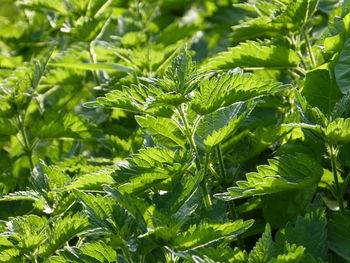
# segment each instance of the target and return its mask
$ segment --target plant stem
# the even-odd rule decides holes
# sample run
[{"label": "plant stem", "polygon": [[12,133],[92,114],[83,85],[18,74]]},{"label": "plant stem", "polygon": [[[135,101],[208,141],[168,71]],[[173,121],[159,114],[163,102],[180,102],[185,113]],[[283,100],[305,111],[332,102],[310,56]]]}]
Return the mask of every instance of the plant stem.
[{"label": "plant stem", "polygon": [[[238,213],[235,206],[233,199],[232,201],[228,201],[228,205],[231,216],[233,220],[237,220],[238,218]],[[237,239],[238,246],[240,250],[244,250],[245,249],[245,245],[244,241],[241,236],[240,237],[238,234]]]},{"label": "plant stem", "polygon": [[208,192],[207,187],[205,181],[206,183],[206,178],[208,171],[210,157],[210,153],[209,151],[206,155],[205,161],[204,172],[203,179],[200,185],[203,193],[203,201],[206,209],[209,209],[212,203],[210,197],[209,193]]},{"label": "plant stem", "polygon": [[122,249],[123,253],[126,258],[128,263],[133,263],[133,261],[130,254],[129,250],[127,247]]},{"label": "plant stem", "polygon": [[181,106],[177,108],[180,115],[182,121],[185,127],[185,130],[187,139],[189,142],[191,149],[195,154],[195,162],[197,171],[201,170],[200,169],[200,161],[199,156],[194,140],[194,136],[192,132],[187,119],[183,110],[182,105]]},{"label": "plant stem", "polygon": [[[226,174],[223,160],[220,144],[216,146],[216,149],[219,166],[220,175],[222,179],[226,178]],[[229,201],[228,204],[229,209],[231,216],[233,220],[237,220],[238,218],[238,213],[235,206],[234,201]],[[245,246],[243,239],[239,236],[237,236],[237,241],[238,245],[241,250],[244,250]]]},{"label": "plant stem", "polygon": [[203,200],[205,208],[208,209],[210,208],[212,203],[211,204],[210,196],[208,192],[207,187],[205,181],[206,180],[202,180],[202,182],[200,184],[203,195]]},{"label": "plant stem", "polygon": [[312,67],[316,67],[316,63],[313,52],[312,51],[311,46],[308,35],[306,34],[308,33],[306,33],[304,28],[301,28],[300,30],[305,40],[306,45],[309,55]]},{"label": "plant stem", "polygon": [[[181,106],[177,108],[185,128],[186,137],[189,142],[191,150],[195,153],[195,160],[196,168],[197,172],[199,172],[201,168],[200,160],[198,151],[194,141],[194,135],[186,117],[183,109],[181,104]],[[211,204],[210,196],[207,189],[206,182],[205,178],[208,170],[210,153],[209,155],[209,152],[206,156],[206,158],[204,170],[204,176],[202,181],[200,184],[203,195],[203,199],[204,205],[206,209],[210,208]]]},{"label": "plant stem", "polygon": [[223,180],[226,176],[226,174],[223,160],[220,144],[216,146],[217,158],[218,158],[219,168],[220,175],[222,179]]},{"label": "plant stem", "polygon": [[[96,57],[93,47],[93,42],[90,42],[89,44],[88,51],[91,63],[95,64],[96,62]],[[92,70],[95,81],[98,86],[100,85],[100,83],[98,75],[98,71],[96,70]]]},{"label": "plant stem", "polygon": [[16,118],[16,119],[19,130],[21,135],[23,139],[23,143],[22,145],[24,149],[23,149],[28,159],[31,171],[31,174],[33,171],[35,166],[32,157],[32,146],[31,146],[25,129],[24,124],[24,118],[23,116],[22,121],[18,115]]},{"label": "plant stem", "polygon": [[337,153],[336,152],[333,145],[329,145],[329,150],[331,162],[332,171],[334,179],[336,194],[338,195],[336,196],[339,206],[340,211],[343,215],[345,211],[343,200],[342,193],[342,192],[339,184],[337,171],[336,164]]}]

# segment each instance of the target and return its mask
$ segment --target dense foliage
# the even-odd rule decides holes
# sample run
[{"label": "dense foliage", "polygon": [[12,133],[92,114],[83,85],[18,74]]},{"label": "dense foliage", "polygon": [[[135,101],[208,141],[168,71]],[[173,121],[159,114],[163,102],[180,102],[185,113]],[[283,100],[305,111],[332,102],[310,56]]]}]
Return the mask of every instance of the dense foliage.
[{"label": "dense foliage", "polygon": [[350,5],[347,1],[323,0],[249,0],[245,1],[213,0],[163,0],[159,1],[121,0],[1,0],[0,8],[0,262],[80,262],[87,263],[98,262],[275,263],[295,263],[350,262],[350,223],[348,175],[350,171]]}]

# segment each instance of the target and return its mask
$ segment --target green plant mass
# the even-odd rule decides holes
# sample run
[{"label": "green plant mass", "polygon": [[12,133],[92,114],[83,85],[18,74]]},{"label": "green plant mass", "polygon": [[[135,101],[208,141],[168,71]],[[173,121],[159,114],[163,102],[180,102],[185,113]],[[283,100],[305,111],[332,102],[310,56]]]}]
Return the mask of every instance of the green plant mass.
[{"label": "green plant mass", "polygon": [[350,5],[348,0],[159,0],[0,0],[0,262],[19,263],[330,263],[350,263]]}]

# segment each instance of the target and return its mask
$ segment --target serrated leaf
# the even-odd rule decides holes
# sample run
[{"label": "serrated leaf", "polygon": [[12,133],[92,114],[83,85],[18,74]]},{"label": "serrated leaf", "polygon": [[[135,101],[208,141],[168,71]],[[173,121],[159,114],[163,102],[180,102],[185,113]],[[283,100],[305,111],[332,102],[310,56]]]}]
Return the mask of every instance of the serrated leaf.
[{"label": "serrated leaf", "polygon": [[86,216],[82,216],[77,213],[72,216],[68,216],[59,218],[54,224],[47,238],[47,242],[45,244],[40,250],[40,255],[47,257],[53,254],[58,249],[71,239],[77,235],[85,231],[89,223]]},{"label": "serrated leaf", "polygon": [[350,215],[348,210],[345,215],[337,214],[333,214],[331,218],[328,223],[328,236],[329,248],[340,256],[348,261],[350,260],[350,250],[348,249],[350,245]]},{"label": "serrated leaf", "polygon": [[326,139],[330,141],[331,143],[338,144],[336,143],[344,144],[350,142],[350,118],[345,119],[343,118],[338,118],[336,119],[330,123],[329,123],[325,129],[325,133]]},{"label": "serrated leaf", "polygon": [[341,98],[341,94],[340,90],[332,76],[332,64],[327,63],[316,68],[310,71],[306,74],[301,94],[305,97],[307,101],[312,107],[316,107],[320,109],[323,113],[328,114],[332,111],[335,104]]},{"label": "serrated leaf", "polygon": [[241,220],[235,220],[237,221],[226,223],[203,223],[199,226],[193,225],[186,231],[178,235],[174,238],[172,242],[172,246],[176,249],[181,251],[185,251],[201,247],[226,237],[230,237],[232,238],[244,232],[253,225],[254,220],[249,220],[245,221]]},{"label": "serrated leaf", "polygon": [[156,204],[164,210],[169,212],[169,214],[173,215],[178,212],[179,209],[185,204],[187,200],[189,200],[194,192],[198,187],[203,178],[203,173],[197,173],[194,177],[190,177],[184,178],[180,183],[176,184],[172,191],[160,196],[155,200]]},{"label": "serrated leaf", "polygon": [[90,125],[80,117],[71,112],[62,114],[57,114],[57,112],[50,111],[46,111],[42,117],[36,120],[36,124],[30,127],[31,132],[39,138],[43,139],[62,138],[77,138],[75,139],[90,137],[91,135],[90,131],[91,129]]},{"label": "serrated leaf", "polygon": [[297,29],[307,23],[316,10],[319,1],[317,0],[298,0],[294,1],[291,1],[282,13],[276,17],[273,21],[273,22],[278,23],[282,23],[289,24],[289,28],[293,28]]},{"label": "serrated leaf", "polygon": [[17,192],[10,193],[7,195],[1,196],[0,201],[20,200],[30,200],[34,201],[39,200],[40,196],[41,195],[37,192],[33,191],[19,191]]},{"label": "serrated leaf", "polygon": [[237,248],[233,249],[229,247],[202,247],[204,248],[200,248],[193,251],[193,254],[197,254],[191,258],[195,259],[193,260],[197,259],[196,263],[207,263],[211,262],[220,263],[243,263],[247,262],[247,260],[248,256],[246,251],[241,251]]},{"label": "serrated leaf", "polygon": [[146,128],[151,134],[156,135],[160,135],[165,137],[171,140],[174,144],[179,146],[184,147],[185,143],[186,143],[186,139],[182,132],[174,122],[174,121],[168,118],[164,118],[160,117],[156,118],[151,116],[136,116],[135,118],[138,123],[141,127]]},{"label": "serrated leaf", "polygon": [[136,176],[132,178],[126,183],[120,186],[118,189],[120,192],[125,193],[123,192],[137,194],[146,190],[148,190],[169,178],[169,174],[164,173],[155,171],[151,171],[149,172],[145,172],[138,176]]},{"label": "serrated leaf", "polygon": [[303,259],[305,248],[301,246],[298,246],[294,245],[289,248],[287,254],[278,255],[277,258],[274,258],[269,261],[269,263],[297,263],[302,262],[301,260]]},{"label": "serrated leaf", "polygon": [[86,42],[90,42],[97,38],[98,37],[103,28],[109,21],[108,16],[107,18],[106,14],[102,14],[97,16],[92,17],[82,16],[78,18],[78,19],[74,21],[74,26],[71,27],[67,25],[66,26],[61,28],[61,31],[69,34],[74,38],[80,41]]},{"label": "serrated leaf", "polygon": [[[118,206],[116,200],[108,196],[94,195],[86,193],[79,191],[74,191],[74,193],[78,199],[79,202],[84,206],[87,213],[89,217],[90,221],[94,227],[101,227],[106,229],[112,233],[116,231],[118,225],[125,223],[123,219],[123,213],[119,214],[121,221],[117,219],[119,218],[114,216],[118,214]],[[111,218],[113,220],[107,220]]]},{"label": "serrated leaf", "polygon": [[201,115],[205,115],[213,112],[218,109],[241,101],[245,101],[272,94],[282,89],[281,84],[262,80],[254,75],[225,73],[225,74],[202,81],[199,85],[199,90],[195,92],[195,95],[191,104],[191,108],[197,113]]},{"label": "serrated leaf", "polygon": [[274,245],[271,234],[271,228],[269,224],[267,224],[265,228],[265,232],[262,235],[262,236],[257,242],[252,250],[249,255],[248,262],[249,263],[267,263],[276,253],[274,246]]},{"label": "serrated leaf", "polygon": [[349,111],[350,107],[350,92],[349,92],[339,100],[335,105],[332,112],[331,113],[331,118],[333,119],[342,117],[343,114]]},{"label": "serrated leaf", "polygon": [[[288,30],[286,29],[286,25],[279,23],[273,23],[273,21],[270,17],[264,16],[260,16],[255,18],[250,18],[232,27],[233,31],[231,37],[234,43],[239,43],[251,39],[262,39],[268,37],[277,37],[281,34],[287,34]],[[252,4],[254,10],[255,8],[255,4]],[[264,4],[266,3],[264,0]],[[268,2],[268,4],[272,2]]]},{"label": "serrated leaf", "polygon": [[110,174],[113,171],[105,170],[101,170],[98,172],[91,173],[79,175],[74,178],[65,186],[65,190],[69,191],[74,189],[89,190],[102,190],[102,185],[105,184],[110,184],[115,182]]},{"label": "serrated leaf", "polygon": [[327,259],[327,221],[324,207],[321,199],[317,199],[314,203],[310,204],[304,217],[299,216],[297,219],[294,227],[290,224],[287,225],[285,231],[286,240],[291,244],[296,244],[296,245],[305,247],[305,252],[308,253],[316,258]]},{"label": "serrated leaf", "polygon": [[59,0],[54,3],[50,1],[44,0],[23,0],[19,2],[19,3],[27,8],[34,9],[34,10],[37,9],[47,10],[45,9],[53,10],[53,11],[61,13],[63,15],[68,15],[69,13],[65,6],[64,0]]},{"label": "serrated leaf", "polygon": [[262,165],[257,167],[258,172],[250,173],[246,174],[247,181],[237,181],[237,187],[228,188],[228,194],[221,197],[227,196],[227,198],[235,199],[257,195],[261,195],[295,189],[300,189],[317,184],[323,174],[323,170],[319,163],[304,154],[297,154],[293,155],[287,155],[274,158],[276,159],[269,160],[269,165]]},{"label": "serrated leaf", "polygon": [[111,63],[83,63],[79,64],[67,63],[50,63],[51,66],[67,68],[79,69],[84,70],[99,70],[112,71],[116,71],[129,72],[133,70],[133,69],[130,68],[119,64]]},{"label": "serrated leaf", "polygon": [[114,90],[111,92],[106,94],[105,97],[99,97],[96,102],[91,102],[84,104],[87,106],[102,106],[110,108],[117,108],[129,111],[136,113],[146,113],[157,116],[166,117],[170,117],[173,113],[172,106],[176,106],[180,103],[185,102],[187,99],[182,96],[164,93],[159,87],[151,85],[147,86],[141,84],[139,85],[132,85],[129,87],[125,87],[121,90]]},{"label": "serrated leaf", "polygon": [[10,218],[10,220],[6,222],[6,231],[1,234],[8,236],[8,240],[16,247],[21,251],[31,251],[33,252],[41,246],[45,241],[47,237],[46,234],[48,233],[47,224],[47,220],[38,216],[34,215],[25,215],[27,216]]},{"label": "serrated leaf", "polygon": [[196,132],[196,140],[200,146],[205,146],[208,150],[215,146],[228,139],[229,136],[235,133],[238,129],[240,124],[246,117],[254,107],[249,104],[243,103],[237,103],[230,106],[223,108],[205,116],[203,118],[199,123]]},{"label": "serrated leaf", "polygon": [[343,49],[340,53],[336,64],[334,69],[335,75],[336,80],[341,92],[346,95],[350,90],[350,62],[349,64],[350,56],[350,39],[348,39],[344,44]]},{"label": "serrated leaf", "polygon": [[287,47],[281,45],[277,46],[273,45],[269,46],[265,46],[257,42],[251,41],[247,41],[235,47],[229,48],[228,51],[220,53],[214,57],[209,59],[204,65],[203,69],[209,70],[212,69],[224,69],[228,70],[238,67],[249,69],[286,69],[296,67],[299,62],[299,57],[295,51]]},{"label": "serrated leaf", "polygon": [[[132,216],[136,221],[136,223],[140,228],[143,232],[147,232],[147,224],[146,220],[150,221],[148,223],[152,224],[153,220],[157,218],[153,217],[152,218],[152,213],[148,214],[146,210],[152,208],[146,201],[138,199],[137,197],[132,197],[128,194],[127,193],[121,194],[118,190],[108,186],[103,187],[107,193],[108,192],[111,196],[117,200],[120,206],[130,213]],[[141,212],[140,213],[140,209],[141,208],[145,211]],[[148,218],[146,219],[144,218],[144,214]]]},{"label": "serrated leaf", "polygon": [[8,119],[4,119],[0,118],[0,135],[13,135],[17,133],[18,131],[18,130],[14,124]]},{"label": "serrated leaf", "polygon": [[83,255],[86,255],[94,258],[98,260],[99,262],[104,263],[111,263],[115,262],[117,253],[116,252],[113,248],[102,241],[96,241],[98,242],[84,244],[84,246],[80,247],[80,249]]}]

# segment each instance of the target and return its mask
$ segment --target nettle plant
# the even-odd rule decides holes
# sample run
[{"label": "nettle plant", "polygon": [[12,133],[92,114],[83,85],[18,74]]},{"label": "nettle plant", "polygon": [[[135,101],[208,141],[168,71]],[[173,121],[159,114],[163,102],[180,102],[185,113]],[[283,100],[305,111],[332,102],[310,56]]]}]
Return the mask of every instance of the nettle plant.
[{"label": "nettle plant", "polygon": [[[1,204],[19,204],[18,214],[4,215],[0,225],[0,262],[196,262],[273,263],[346,262],[350,260],[348,196],[350,125],[349,85],[350,16],[347,3],[324,1],[247,1],[226,9],[239,17],[245,13],[244,21],[234,24],[231,33],[225,41],[233,45],[227,51],[217,42],[220,52],[211,50],[199,61],[195,61],[191,51],[200,45],[198,30],[216,36],[201,23],[226,13],[209,0],[191,5],[191,12],[197,12],[200,22],[191,23],[189,14],[171,22],[162,20],[161,14],[175,5],[172,1],[163,1],[159,4],[136,1],[128,4],[117,1],[59,1],[56,6],[47,1],[20,1],[20,6],[34,12],[30,22],[48,16],[51,35],[42,34],[42,41],[55,40],[57,47],[4,77],[0,89],[0,114],[1,156],[0,165],[2,188]],[[222,32],[227,32],[213,22],[212,26]],[[334,23],[328,26],[326,22],[335,17]],[[113,34],[113,26],[118,27],[118,34]],[[22,178],[20,183],[10,178]]]}]

